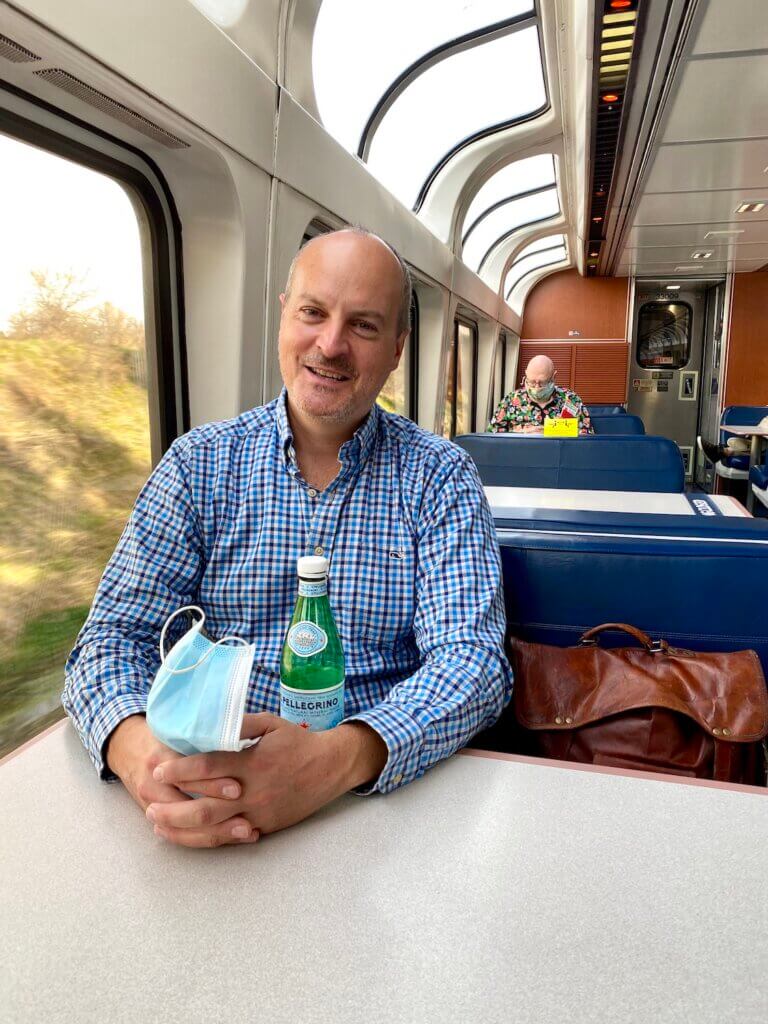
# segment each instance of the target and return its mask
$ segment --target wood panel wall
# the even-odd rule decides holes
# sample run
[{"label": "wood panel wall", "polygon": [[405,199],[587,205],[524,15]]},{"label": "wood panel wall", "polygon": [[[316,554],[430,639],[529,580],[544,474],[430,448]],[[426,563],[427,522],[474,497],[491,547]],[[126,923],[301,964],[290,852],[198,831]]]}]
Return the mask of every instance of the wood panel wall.
[{"label": "wood panel wall", "polygon": [[734,274],[734,284],[725,388],[725,405],[768,405],[768,271]]},{"label": "wood panel wall", "polygon": [[[569,339],[573,337],[588,339],[626,339],[627,313],[629,290],[629,278],[583,278],[574,268],[548,276],[536,285],[527,297],[523,313],[522,339]],[[571,335],[571,331],[578,331],[578,335]]]},{"label": "wood panel wall", "polygon": [[517,386],[520,387],[525,368],[529,360],[537,355],[546,355],[554,362],[557,372],[556,383],[574,390],[586,403],[622,403],[626,402],[627,382],[628,344],[623,340],[591,342],[538,341],[521,341],[518,365]]},{"label": "wood panel wall", "polygon": [[628,340],[626,335],[629,294],[629,278],[584,278],[574,269],[553,274],[543,279],[529,294],[524,308],[518,369],[518,387],[527,363],[534,355],[549,355],[558,370],[556,382],[575,390],[586,403],[624,403],[627,399]]}]

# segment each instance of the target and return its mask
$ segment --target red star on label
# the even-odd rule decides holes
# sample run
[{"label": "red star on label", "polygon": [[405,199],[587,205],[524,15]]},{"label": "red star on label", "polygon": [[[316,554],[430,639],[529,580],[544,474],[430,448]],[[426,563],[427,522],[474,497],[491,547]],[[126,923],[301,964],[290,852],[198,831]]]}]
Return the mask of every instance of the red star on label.
[{"label": "red star on label", "polygon": [[305,729],[309,729],[310,727],[309,723],[307,722],[301,722],[303,723],[299,723],[300,728]]}]

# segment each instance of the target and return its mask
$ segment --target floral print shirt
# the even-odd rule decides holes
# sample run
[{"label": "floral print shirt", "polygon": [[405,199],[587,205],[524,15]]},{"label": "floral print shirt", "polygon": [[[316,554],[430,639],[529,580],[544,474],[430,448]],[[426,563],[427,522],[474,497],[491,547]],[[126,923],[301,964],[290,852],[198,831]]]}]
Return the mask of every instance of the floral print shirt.
[{"label": "floral print shirt", "polygon": [[530,425],[538,426],[543,429],[545,417],[560,417],[564,412],[579,419],[579,434],[594,434],[588,409],[584,405],[580,397],[570,390],[555,386],[553,394],[543,407],[533,401],[525,388],[512,391],[502,399],[488,427],[488,432],[508,432],[519,431],[524,427]]}]

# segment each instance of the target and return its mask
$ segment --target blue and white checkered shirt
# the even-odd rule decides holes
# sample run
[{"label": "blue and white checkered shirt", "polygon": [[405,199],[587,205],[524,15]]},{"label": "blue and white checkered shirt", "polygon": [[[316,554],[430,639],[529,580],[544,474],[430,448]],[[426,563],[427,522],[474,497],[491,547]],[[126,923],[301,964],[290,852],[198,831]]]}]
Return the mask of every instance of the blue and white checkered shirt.
[{"label": "blue and white checkered shirt", "polygon": [[329,596],[345,654],[347,720],[365,721],[384,739],[390,755],[373,789],[386,792],[413,780],[496,720],[511,691],[511,673],[503,652],[504,621],[498,549],[487,502],[471,459],[459,447],[375,406],[353,438],[341,447],[339,476],[320,494],[305,483],[296,464],[284,393],[276,400],[231,420],[198,427],[173,443],[145,485],[100,584],[90,613],[69,659],[63,702],[103,779],[113,778],[102,756],[106,740],[123,718],[145,711],[148,690],[159,666],[158,636],[167,617],[182,605],[197,604],[204,609],[213,636],[236,635],[257,645],[246,710],[279,712],[279,663],[297,592],[296,558],[304,554],[324,554],[330,559]]}]

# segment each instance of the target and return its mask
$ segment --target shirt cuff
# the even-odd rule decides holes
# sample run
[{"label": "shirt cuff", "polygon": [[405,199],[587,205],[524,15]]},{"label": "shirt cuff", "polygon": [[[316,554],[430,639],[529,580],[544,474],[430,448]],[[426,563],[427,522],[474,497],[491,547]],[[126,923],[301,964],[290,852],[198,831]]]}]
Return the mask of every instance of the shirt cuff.
[{"label": "shirt cuff", "polygon": [[368,785],[353,791],[360,795],[368,795],[375,792],[386,793],[408,783],[423,773],[421,765],[424,736],[422,728],[408,712],[400,707],[383,702],[370,709],[359,713],[345,720],[345,722],[361,721],[372,728],[384,741],[388,750],[388,759],[378,778]]},{"label": "shirt cuff", "polygon": [[92,761],[102,780],[113,781],[118,778],[109,768],[106,761],[105,750],[107,742],[114,731],[121,722],[130,716],[138,714],[145,715],[147,706],[146,694],[124,694],[116,697],[103,705],[93,717],[86,745]]}]

